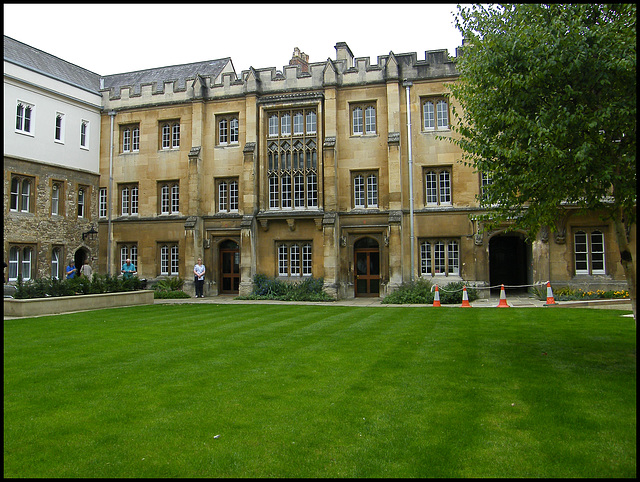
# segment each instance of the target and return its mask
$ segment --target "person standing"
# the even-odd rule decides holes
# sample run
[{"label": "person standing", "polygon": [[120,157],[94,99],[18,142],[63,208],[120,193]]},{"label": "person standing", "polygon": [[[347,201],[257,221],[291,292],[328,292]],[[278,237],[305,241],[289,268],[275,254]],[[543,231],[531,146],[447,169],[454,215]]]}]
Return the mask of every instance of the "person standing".
[{"label": "person standing", "polygon": [[127,258],[125,264],[123,264],[121,271],[124,280],[130,279],[134,276],[132,275],[137,274],[137,272],[135,266],[131,262],[130,258]]},{"label": "person standing", "polygon": [[206,268],[202,263],[202,259],[198,257],[197,263],[194,267],[194,277],[196,298],[203,298],[203,291],[204,279]]},{"label": "person standing", "polygon": [[66,277],[67,279],[71,279],[75,278],[77,271],[73,260],[70,260],[68,265],[66,268]]},{"label": "person standing", "polygon": [[82,275],[88,278],[89,279],[91,279],[92,275],[92,268],[89,263],[88,259],[85,259],[84,263],[80,271]]}]

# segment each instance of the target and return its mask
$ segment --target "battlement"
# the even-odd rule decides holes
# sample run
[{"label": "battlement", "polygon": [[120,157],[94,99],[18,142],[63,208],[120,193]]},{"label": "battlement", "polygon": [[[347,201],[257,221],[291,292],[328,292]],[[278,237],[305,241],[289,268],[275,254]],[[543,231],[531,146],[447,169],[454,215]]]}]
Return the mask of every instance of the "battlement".
[{"label": "battlement", "polygon": [[418,60],[416,52],[397,54],[391,53],[377,57],[376,63],[372,64],[369,57],[355,57],[346,43],[338,42],[335,47],[336,51],[335,59],[328,58],[321,62],[308,62],[308,55],[295,48],[291,61],[281,69],[270,67],[256,69],[251,67],[237,75],[229,58],[114,75],[101,78],[101,91],[105,109],[123,109],[148,105],[169,104],[190,101],[196,99],[208,100],[250,95],[261,95],[323,89],[327,87],[355,86],[405,80],[417,81],[421,80],[454,77],[458,75],[454,58],[450,57],[446,49],[425,51],[425,60]]}]

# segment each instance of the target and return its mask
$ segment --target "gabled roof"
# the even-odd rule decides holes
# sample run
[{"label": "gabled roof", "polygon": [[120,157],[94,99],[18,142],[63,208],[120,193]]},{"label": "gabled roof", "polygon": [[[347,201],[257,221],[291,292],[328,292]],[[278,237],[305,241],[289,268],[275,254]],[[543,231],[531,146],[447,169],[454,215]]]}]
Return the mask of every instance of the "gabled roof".
[{"label": "gabled roof", "polygon": [[95,93],[99,93],[99,83],[100,75],[66,61],[4,35],[4,60],[36,72],[72,85],[77,86]]},{"label": "gabled roof", "polygon": [[134,93],[140,93],[141,85],[148,84],[155,84],[155,91],[164,91],[164,82],[177,82],[177,89],[182,89],[186,88],[186,81],[195,79],[198,75],[201,77],[211,77],[213,82],[231,60],[228,56],[227,58],[171,66],[161,67],[104,76],[104,88],[113,89],[117,89],[124,86],[131,86]]}]

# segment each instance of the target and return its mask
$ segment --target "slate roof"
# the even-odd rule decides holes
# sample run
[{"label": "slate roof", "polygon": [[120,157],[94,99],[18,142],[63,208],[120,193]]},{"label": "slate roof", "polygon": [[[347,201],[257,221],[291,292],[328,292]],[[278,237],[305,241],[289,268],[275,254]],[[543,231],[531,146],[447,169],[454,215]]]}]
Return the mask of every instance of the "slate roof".
[{"label": "slate roof", "polygon": [[99,83],[100,75],[66,61],[4,35],[4,59],[10,62],[31,70],[70,84],[76,86],[86,89],[99,95]]},{"label": "slate roof", "polygon": [[195,79],[196,75],[215,78],[221,73],[226,65],[232,60],[228,56],[227,58],[170,66],[148,69],[125,73],[116,74],[104,76],[104,88],[115,89],[124,86],[133,86],[133,93],[139,94],[141,90],[141,86],[145,84],[155,84],[153,92],[164,91],[164,82],[172,81],[177,82],[176,90],[185,89],[188,80]]},{"label": "slate roof", "polygon": [[[230,57],[214,60],[147,69],[131,72],[102,76],[11,38],[4,35],[4,59],[10,62],[76,86],[81,87],[97,94],[103,89],[113,89],[118,93],[121,86],[131,86],[134,93],[139,94],[143,84],[155,84],[154,92],[164,91],[164,82],[177,82],[176,90],[185,89],[188,81],[198,76],[217,78],[228,63],[232,63]],[[105,81],[101,87],[101,80]]]}]

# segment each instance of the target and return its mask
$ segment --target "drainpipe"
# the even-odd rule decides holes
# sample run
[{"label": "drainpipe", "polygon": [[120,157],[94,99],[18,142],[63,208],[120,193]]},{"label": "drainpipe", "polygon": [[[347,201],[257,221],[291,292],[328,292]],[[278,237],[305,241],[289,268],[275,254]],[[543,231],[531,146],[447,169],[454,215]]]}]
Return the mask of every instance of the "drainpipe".
[{"label": "drainpipe", "polygon": [[408,134],[408,158],[409,180],[410,215],[410,250],[411,264],[410,281],[414,281],[415,264],[414,227],[414,217],[413,178],[412,142],[411,123],[410,98],[410,88],[412,85],[412,81],[405,80],[403,84],[406,89],[407,130]]},{"label": "drainpipe", "polygon": [[114,146],[113,142],[114,136],[114,120],[116,113],[115,111],[109,111],[110,119],[110,143],[109,166],[109,176],[108,199],[108,229],[107,252],[107,274],[111,276],[111,269],[112,239],[112,197],[113,175],[113,152]]}]

